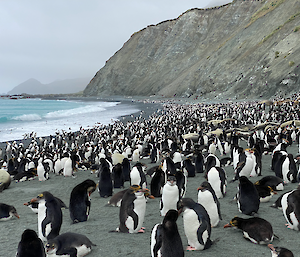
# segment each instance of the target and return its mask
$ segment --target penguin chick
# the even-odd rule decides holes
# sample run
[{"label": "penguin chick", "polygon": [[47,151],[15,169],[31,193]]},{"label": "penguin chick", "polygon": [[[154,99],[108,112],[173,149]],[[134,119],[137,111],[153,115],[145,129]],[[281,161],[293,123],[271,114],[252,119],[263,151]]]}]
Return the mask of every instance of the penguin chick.
[{"label": "penguin chick", "polygon": [[264,219],[257,217],[253,217],[246,219],[238,217],[234,217],[229,223],[224,226],[224,228],[231,227],[235,227],[242,230],[245,238],[256,244],[268,244],[272,242],[274,238],[273,229],[270,223]]}]

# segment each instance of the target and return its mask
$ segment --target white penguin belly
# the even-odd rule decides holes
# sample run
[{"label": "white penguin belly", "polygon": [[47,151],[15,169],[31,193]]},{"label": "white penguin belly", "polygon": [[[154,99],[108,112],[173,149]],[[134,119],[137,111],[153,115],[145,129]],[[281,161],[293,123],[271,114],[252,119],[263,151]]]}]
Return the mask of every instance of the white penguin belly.
[{"label": "white penguin belly", "polygon": [[254,162],[252,158],[251,157],[247,157],[246,160],[245,165],[241,171],[240,172],[239,176],[244,176],[249,177],[253,168],[254,164]]},{"label": "white penguin belly", "polygon": [[64,165],[63,174],[65,176],[72,176],[72,160],[69,158],[68,158],[65,163]]},{"label": "white penguin belly", "polygon": [[134,202],[134,207],[133,211],[137,214],[138,218],[138,223],[136,228],[134,230],[134,221],[132,217],[130,215],[127,219],[125,223],[126,227],[129,229],[129,233],[138,233],[138,232],[141,228],[143,224],[145,214],[146,206],[146,200],[144,194],[137,196],[137,200],[136,198]]},{"label": "white penguin belly", "polygon": [[161,216],[165,216],[166,213],[171,209],[177,210],[177,204],[179,200],[179,194],[178,187],[176,186],[171,186],[167,184],[164,185],[162,192],[162,196],[161,200],[163,205],[163,207],[161,210]]},{"label": "white penguin belly", "polygon": [[221,182],[218,171],[217,172],[216,168],[211,168],[208,173],[208,182],[210,183],[216,194],[217,198],[223,198],[223,195],[221,191]]},{"label": "white penguin belly", "polygon": [[139,185],[141,181],[140,175],[138,169],[135,167],[131,170],[130,175],[131,185]]},{"label": "white penguin belly", "polygon": [[183,214],[183,218],[184,228],[185,234],[188,240],[188,244],[193,247],[194,247],[198,250],[202,250],[204,247],[204,245],[202,245],[199,243],[198,238],[197,231],[200,225],[201,225],[198,219],[198,217],[196,213],[192,210],[187,208],[184,212]]},{"label": "white penguin belly", "polygon": [[212,227],[216,227],[218,224],[220,220],[217,206],[215,202],[211,193],[207,190],[206,189],[203,193],[201,190],[199,190],[198,195],[198,203],[200,203],[206,210],[210,218],[211,224]]},{"label": "white penguin belly", "polygon": [[282,165],[282,173],[284,182],[288,183],[291,182],[290,178],[288,177],[289,167],[289,160],[290,159],[286,158]]},{"label": "white penguin belly", "polygon": [[47,241],[46,237],[42,234],[42,223],[46,216],[46,212],[45,201],[43,200],[39,202],[38,209],[38,230],[39,238],[43,241]]}]

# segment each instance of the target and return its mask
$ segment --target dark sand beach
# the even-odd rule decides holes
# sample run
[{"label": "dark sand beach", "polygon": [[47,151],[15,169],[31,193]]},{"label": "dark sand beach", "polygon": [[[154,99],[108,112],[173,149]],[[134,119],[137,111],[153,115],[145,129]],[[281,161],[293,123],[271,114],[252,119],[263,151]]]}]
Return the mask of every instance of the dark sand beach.
[{"label": "dark sand beach", "polygon": [[[95,244],[88,256],[151,256],[150,249],[150,241],[151,231],[154,225],[162,221],[159,210],[159,204],[160,198],[148,199],[144,224],[145,233],[137,234],[109,233],[119,226],[119,208],[107,206],[108,198],[101,198],[96,190],[91,196],[91,211],[88,221],[72,225],[68,209],[63,209],[63,223],[60,233],[73,232],[84,234]],[[89,171],[79,170],[76,174],[76,178],[57,176],[51,173],[49,180],[41,182],[37,179],[18,183],[12,182],[9,188],[0,193],[0,202],[12,205],[17,209],[21,219],[14,218],[8,221],[0,222],[0,256],[15,256],[17,249],[18,243],[24,230],[28,228],[37,231],[37,215],[23,204],[44,191],[48,191],[65,202],[68,207],[70,194],[74,186],[87,179],[91,179],[98,183],[98,178]],[[223,219],[217,227],[212,229],[211,239],[215,242],[210,249],[203,251],[186,251],[184,256],[205,256],[209,257],[236,256],[246,257],[257,256],[271,256],[271,252],[266,245],[257,245],[243,238],[242,231],[232,228],[222,228],[235,216],[250,218],[238,212],[237,204],[233,199],[237,191],[238,181],[232,183],[228,183],[226,196],[220,200],[221,210]],[[267,220],[272,224],[274,232],[279,238],[273,241],[274,246],[286,247],[292,251],[295,256],[299,256],[299,232],[287,229],[285,225],[286,221],[281,210],[270,207],[282,193],[296,188],[299,183],[287,184],[284,191],[278,192],[269,202],[260,204],[258,216]],[[197,201],[197,187],[205,180],[203,174],[197,173],[196,177],[188,178],[186,196]],[[271,160],[271,155],[263,155],[262,160],[262,176],[275,174],[270,170]],[[184,248],[188,245],[184,233],[182,215],[177,222]],[[158,109],[161,105],[153,104],[140,104],[144,109],[146,116]],[[235,176],[232,166],[224,167],[229,181]],[[286,150],[294,155],[298,154],[298,144],[294,143]],[[153,166],[149,160],[141,160],[149,168]],[[253,183],[261,177],[249,178]],[[245,148],[247,143],[243,142],[241,146]],[[129,187],[129,182],[125,182],[125,187]],[[151,178],[147,176],[148,186]],[[122,189],[115,189],[115,193]],[[135,116],[141,115],[138,112]]]}]

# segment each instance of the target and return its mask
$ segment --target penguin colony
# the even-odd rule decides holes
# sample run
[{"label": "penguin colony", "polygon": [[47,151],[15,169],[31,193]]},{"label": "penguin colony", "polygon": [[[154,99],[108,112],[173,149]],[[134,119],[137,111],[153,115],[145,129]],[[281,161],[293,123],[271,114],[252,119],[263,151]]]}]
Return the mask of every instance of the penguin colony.
[{"label": "penguin colony", "polygon": [[[92,257],[106,254],[125,255],[129,253],[139,256],[141,252],[149,256],[194,256],[194,251],[205,251],[206,256],[226,256],[243,252],[242,256],[252,256],[254,252],[258,256],[293,256],[299,254],[298,241],[288,242],[298,237],[300,214],[300,200],[298,156],[299,152],[299,107],[296,101],[282,100],[269,105],[257,102],[249,102],[214,104],[177,104],[170,102],[162,103],[163,108],[146,119],[141,115],[132,121],[114,123],[107,126],[96,125],[91,129],[82,129],[77,132],[60,132],[48,138],[31,138],[31,142],[26,146],[22,143],[8,142],[2,152],[1,169],[2,187],[0,211],[3,228],[12,239],[11,249],[1,249],[8,253],[17,252],[17,256],[27,256],[32,249],[26,249],[26,244],[32,243],[37,251],[42,251],[40,256],[68,254],[73,257],[89,253]],[[5,204],[6,194],[14,192],[16,200]],[[46,228],[51,222],[57,226],[54,232]],[[64,186],[60,188],[55,187],[55,181],[62,181]],[[234,248],[239,242],[246,245],[245,249]],[[103,236],[93,238],[89,236],[89,230],[94,234]],[[283,229],[290,239],[280,237]],[[143,249],[140,239],[149,241]],[[22,226],[22,233],[16,233],[18,226]],[[38,210],[36,215],[27,206]],[[221,206],[225,206],[229,213],[224,213]],[[235,227],[239,230],[227,229],[222,227]],[[147,219],[153,219],[158,222],[149,223]],[[68,250],[64,253],[60,250],[66,246]],[[3,170],[10,175],[11,182],[7,177]],[[32,186],[40,191],[29,190]],[[70,202],[66,209],[64,202]],[[84,250],[78,248],[84,244]],[[110,246],[110,250],[101,250]],[[23,218],[27,223],[21,223]]]}]

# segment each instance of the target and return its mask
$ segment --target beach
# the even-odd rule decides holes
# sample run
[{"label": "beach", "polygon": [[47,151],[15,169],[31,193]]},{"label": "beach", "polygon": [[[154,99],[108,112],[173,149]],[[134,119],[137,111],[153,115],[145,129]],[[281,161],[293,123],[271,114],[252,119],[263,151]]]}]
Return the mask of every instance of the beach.
[{"label": "beach", "polygon": [[[145,233],[134,234],[116,233],[108,232],[116,229],[119,225],[119,207],[106,206],[109,198],[101,198],[96,190],[91,196],[91,209],[88,221],[72,224],[68,209],[63,209],[63,221],[60,233],[74,232],[86,235],[95,245],[87,256],[151,256],[150,247],[151,230],[155,224],[162,222],[163,218],[160,216],[159,207],[160,198],[151,199],[147,200],[144,224]],[[48,191],[63,201],[68,207],[71,191],[76,185],[87,179],[91,179],[98,183],[98,178],[88,170],[78,170],[75,174],[77,178],[58,176],[52,173],[49,180],[40,182],[38,179],[17,183],[13,181],[9,188],[0,193],[0,202],[12,205],[17,209],[20,219],[14,218],[8,221],[0,222],[0,248],[1,256],[15,256],[18,244],[25,229],[34,229],[37,233],[37,214],[34,213],[24,204],[44,191]],[[224,257],[233,255],[246,257],[257,256],[272,256],[269,248],[265,245],[257,245],[243,238],[242,231],[232,228],[223,228],[235,216],[246,218],[251,217],[240,213],[234,198],[237,192],[238,181],[228,183],[234,177],[234,171],[232,165],[224,168],[227,174],[228,184],[226,196],[220,200],[222,219],[219,225],[212,229],[211,238],[215,243],[210,248],[204,251],[185,251],[185,256],[205,256],[209,257],[216,256]],[[283,191],[279,191],[269,202],[260,204],[258,216],[265,219],[271,223],[275,234],[280,238],[273,241],[273,245],[288,248],[297,256],[299,245],[299,232],[287,229],[285,225],[286,221],[281,210],[270,207],[282,193],[297,188],[298,183],[291,183],[286,185]],[[153,103],[140,100],[136,102],[141,112],[124,117],[120,117],[120,121],[135,120],[141,115],[146,118],[158,110],[162,108],[160,103]],[[197,189],[205,179],[203,174],[197,173],[195,177],[188,178],[186,196],[197,201]],[[262,176],[274,175],[270,168],[271,162],[271,155],[262,155]],[[176,220],[184,248],[188,246],[187,239],[184,233],[182,215]],[[294,143],[286,150],[295,156],[298,152],[298,144]],[[148,169],[157,164],[151,164],[149,159],[140,159],[142,163],[146,164]],[[253,183],[262,177],[250,177]],[[246,148],[246,142],[242,140],[241,147]],[[148,188],[152,179],[147,176]],[[129,182],[125,182],[125,188],[129,188]],[[122,189],[115,189],[115,193]],[[3,142],[0,147],[6,146]],[[218,157],[222,158],[217,152]]]}]

